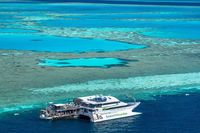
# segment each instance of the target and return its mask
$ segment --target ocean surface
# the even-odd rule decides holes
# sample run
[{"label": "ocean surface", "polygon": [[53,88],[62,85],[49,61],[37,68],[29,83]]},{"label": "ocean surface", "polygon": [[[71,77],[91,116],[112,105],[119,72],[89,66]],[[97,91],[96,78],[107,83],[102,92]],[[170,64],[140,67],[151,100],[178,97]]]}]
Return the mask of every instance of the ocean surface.
[{"label": "ocean surface", "polygon": [[148,46],[142,45],[136,45],[120,42],[106,40],[100,39],[92,39],[72,38],[59,37],[53,36],[35,35],[31,35],[21,34],[23,35],[15,34],[0,34],[1,39],[0,42],[0,49],[4,49],[23,50],[33,51],[46,52],[71,52],[75,53],[88,52],[93,52],[93,51],[97,52],[112,51],[116,51],[134,49],[141,49],[146,47]]},{"label": "ocean surface", "polygon": [[[126,79],[110,79],[90,81],[79,84],[68,84],[59,86],[42,88],[24,88],[16,90],[10,90],[6,88],[0,92],[0,133],[59,133],[68,132],[81,133],[85,132],[104,133],[124,133],[128,132],[133,133],[199,133],[200,113],[200,72],[192,73],[157,75],[148,76],[130,77]],[[103,39],[97,37],[101,33],[103,36],[105,32],[111,35],[114,33],[122,33],[126,39],[133,39],[132,35],[128,38],[126,32],[132,32],[136,36],[145,37],[150,40],[155,38],[159,40],[166,39],[176,39],[180,41],[184,41],[188,39],[198,41],[200,40],[200,4],[199,0],[144,0],[137,1],[133,0],[57,0],[58,4],[48,4],[54,2],[54,0],[34,0],[29,3],[25,3],[18,1],[14,3],[7,3],[7,1],[0,0],[0,49],[13,50],[20,50],[20,52],[14,53],[1,53],[0,56],[8,56],[23,55],[23,51],[50,52],[69,52],[73,53],[102,52],[116,51],[147,48],[148,44],[145,44],[139,40],[133,44]],[[46,103],[53,99],[56,102],[64,102],[68,99],[81,96],[93,95],[98,94],[112,95],[122,100],[127,101],[124,97],[127,93],[133,95],[143,103],[135,110],[143,114],[135,117],[131,117],[98,123],[93,123],[83,120],[76,120],[68,119],[52,121],[44,121],[39,119],[39,110],[45,107]],[[43,59],[43,64],[46,67],[54,66],[59,67],[67,66],[74,67],[81,66],[98,67],[108,69],[113,66],[127,64],[128,60],[126,61],[114,58],[103,58],[99,61],[96,57],[88,59],[83,58],[63,60],[53,59]],[[83,35],[97,34],[96,37],[86,38],[79,38]],[[63,33],[73,32],[73,37],[62,37]],[[71,2],[74,4],[62,3],[64,2]],[[79,3],[84,1],[84,5]],[[82,33],[78,31],[88,31]],[[31,2],[38,2],[37,4]],[[20,115],[13,115],[16,113]]]},{"label": "ocean surface", "polygon": [[[15,29],[18,28],[21,30],[38,30],[36,27],[47,26],[43,28],[51,28],[55,27],[66,28],[110,28],[114,29],[119,28],[146,28],[150,29],[143,32],[137,32],[139,34],[151,37],[155,37],[177,39],[189,39],[200,40],[199,33],[200,35],[200,31],[195,29],[200,29],[200,9],[197,4],[197,7],[190,6],[186,4],[186,6],[178,5],[185,1],[178,1],[177,5],[171,6],[167,5],[163,6],[153,5],[138,5],[124,4],[120,1],[122,5],[118,4],[112,5],[84,4],[86,5],[76,4],[34,4],[12,3],[13,4],[5,3],[0,3],[0,23],[2,28],[9,29],[14,27]],[[17,33],[15,31],[8,33]],[[194,1],[190,1],[191,4]],[[22,25],[20,26],[14,26],[16,25]],[[0,34],[6,31],[0,32]]]},{"label": "ocean surface", "polygon": [[20,112],[18,116],[14,116],[13,113],[4,114],[0,119],[0,132],[3,133],[47,133],[60,133],[64,132],[83,133],[136,133],[195,133],[199,133],[200,131],[199,125],[200,121],[200,109],[199,111],[200,103],[200,94],[195,94],[191,93],[186,95],[185,94],[173,96],[160,96],[155,97],[155,100],[142,101],[141,105],[134,111],[142,112],[142,115],[130,117],[97,123],[92,123],[86,120],[72,119],[67,119],[51,121],[41,120],[38,118],[39,112],[39,108],[30,111],[26,111]]}]

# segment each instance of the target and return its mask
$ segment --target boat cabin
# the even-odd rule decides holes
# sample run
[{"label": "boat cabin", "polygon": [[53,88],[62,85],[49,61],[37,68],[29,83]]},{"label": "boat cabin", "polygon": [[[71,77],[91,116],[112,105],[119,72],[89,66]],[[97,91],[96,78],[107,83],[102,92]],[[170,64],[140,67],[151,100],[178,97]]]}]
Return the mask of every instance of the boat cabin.
[{"label": "boat cabin", "polygon": [[111,96],[110,96],[94,95],[96,96],[91,96],[76,98],[74,99],[74,103],[80,106],[87,108],[100,108],[106,106],[115,104],[113,105],[115,105],[121,102],[116,98]]},{"label": "boat cabin", "polygon": [[47,106],[46,109],[48,114],[55,115],[61,115],[72,114],[76,112],[77,111],[77,107],[73,104],[51,104]]}]

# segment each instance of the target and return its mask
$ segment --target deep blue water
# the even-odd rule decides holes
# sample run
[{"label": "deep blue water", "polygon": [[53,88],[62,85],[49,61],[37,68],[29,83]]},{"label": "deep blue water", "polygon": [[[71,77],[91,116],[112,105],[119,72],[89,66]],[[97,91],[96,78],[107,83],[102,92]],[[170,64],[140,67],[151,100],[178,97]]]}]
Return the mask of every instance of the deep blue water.
[{"label": "deep blue water", "polygon": [[[129,4],[146,5],[164,5],[181,6],[186,6],[184,5],[191,6],[200,6],[199,2],[196,0],[189,1],[181,0],[172,0],[168,1],[160,0],[156,1],[156,0],[151,1],[147,0],[139,0],[141,1],[137,0],[56,0],[56,2],[64,2],[68,3],[67,2],[88,3],[101,3],[105,4],[103,3],[110,4]],[[55,3],[55,0],[30,0],[32,1],[26,0],[29,2],[49,2],[47,3],[51,2]],[[3,3],[12,2],[12,0],[10,1],[6,1],[6,0],[4,1],[0,1]],[[22,1],[16,1],[14,0],[14,2],[24,2]]]},{"label": "deep blue water", "polygon": [[[146,2],[144,1],[149,2],[159,2],[157,1],[162,2],[167,2],[165,1],[172,2],[189,2],[187,3],[191,2],[195,3],[196,2],[200,2],[199,0],[139,0],[142,1]],[[103,0],[106,1],[122,1],[120,0]],[[138,1],[136,0],[123,0],[126,1]]]},{"label": "deep blue water", "polygon": [[119,42],[100,39],[90,39],[74,38],[70,38],[51,36],[33,35],[29,35],[7,34],[0,34],[0,49],[4,49],[23,50],[27,50],[45,52],[45,51],[52,52],[72,52],[76,53],[87,52],[94,52],[115,51],[124,50],[135,49],[141,49],[146,47],[148,46],[142,45],[137,45]]},{"label": "deep blue water", "polygon": [[39,108],[31,111],[21,112],[19,116],[15,116],[11,113],[1,115],[0,120],[0,132],[3,133],[47,133],[45,132],[52,133],[70,132],[77,133],[87,133],[91,132],[100,133],[123,133],[127,132],[134,133],[199,133],[200,131],[199,125],[200,121],[200,101],[199,103],[200,98],[200,94],[191,94],[188,96],[183,95],[169,96],[157,97],[156,100],[148,101],[142,101],[141,105],[136,109],[136,111],[144,113],[138,116],[119,119],[98,123],[91,123],[87,121],[83,120],[73,120],[68,119],[52,121],[46,121],[38,119],[39,112]]}]

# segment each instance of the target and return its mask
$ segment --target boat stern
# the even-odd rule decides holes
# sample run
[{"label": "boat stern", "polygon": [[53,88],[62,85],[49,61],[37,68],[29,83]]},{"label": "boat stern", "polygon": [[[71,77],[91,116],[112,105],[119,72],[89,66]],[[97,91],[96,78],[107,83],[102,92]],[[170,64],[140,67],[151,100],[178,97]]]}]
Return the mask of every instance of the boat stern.
[{"label": "boat stern", "polygon": [[40,119],[48,120],[52,119],[52,116],[51,118],[46,110],[41,110],[40,113],[40,117],[39,115]]}]

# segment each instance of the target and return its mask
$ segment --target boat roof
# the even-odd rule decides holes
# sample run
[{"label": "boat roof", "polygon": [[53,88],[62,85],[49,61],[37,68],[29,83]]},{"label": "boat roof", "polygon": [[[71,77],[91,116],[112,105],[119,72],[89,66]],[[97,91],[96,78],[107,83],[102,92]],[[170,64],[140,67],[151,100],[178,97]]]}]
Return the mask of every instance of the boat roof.
[{"label": "boat roof", "polygon": [[52,104],[57,107],[64,106],[67,104]]},{"label": "boat roof", "polygon": [[92,96],[80,97],[76,99],[80,99],[83,103],[90,104],[104,104],[109,103],[118,102],[120,101],[116,98],[112,96],[108,96],[98,95],[94,95]]}]

